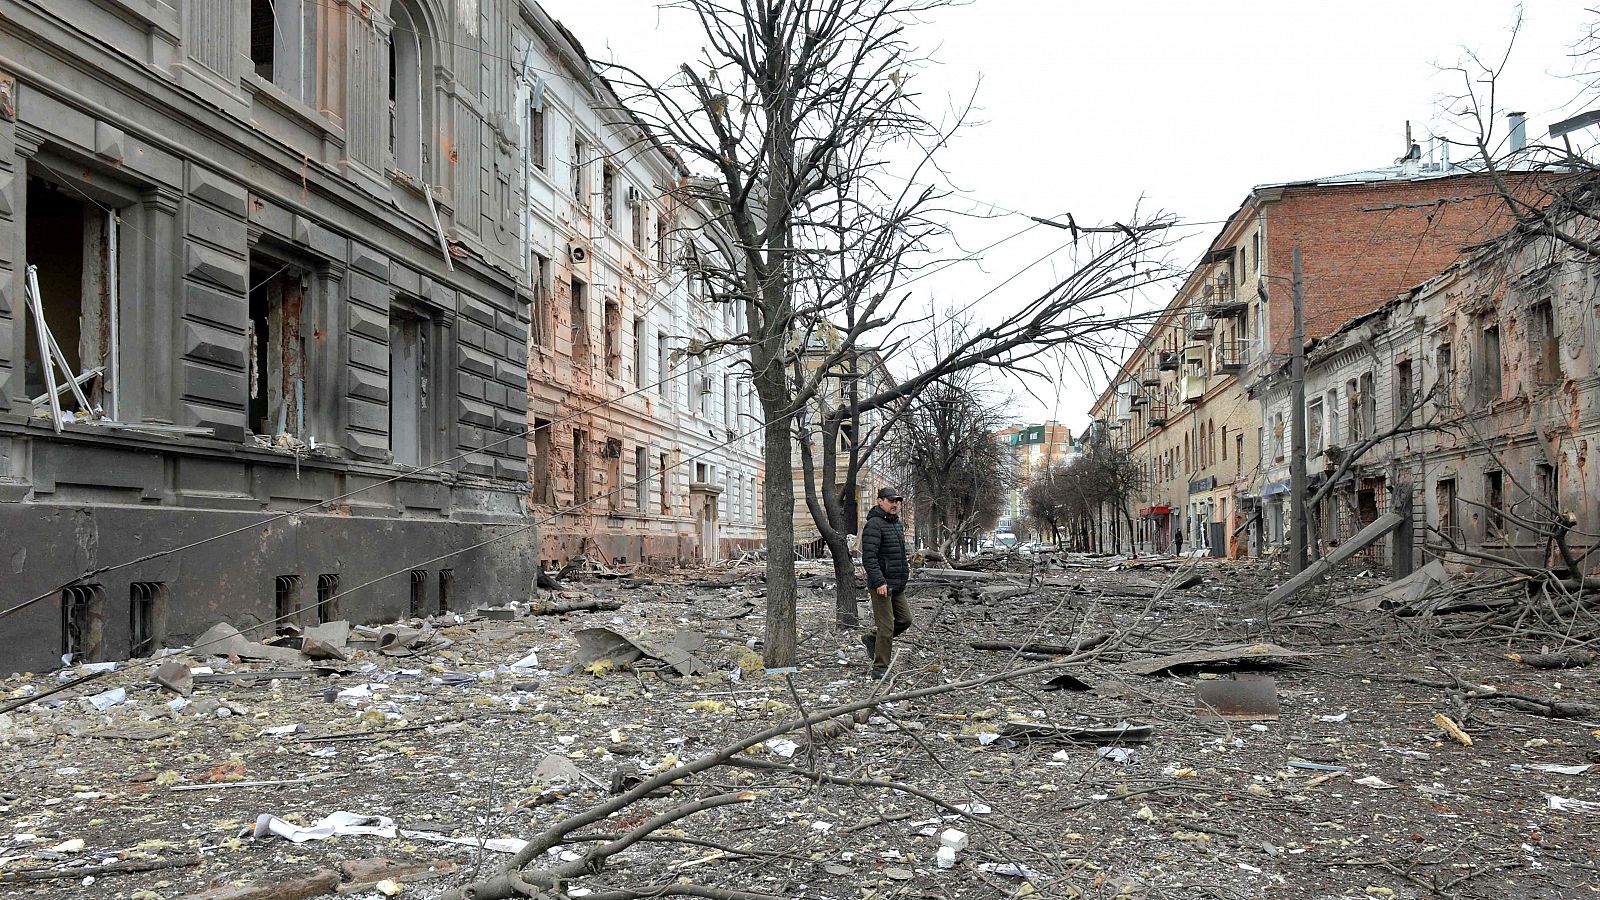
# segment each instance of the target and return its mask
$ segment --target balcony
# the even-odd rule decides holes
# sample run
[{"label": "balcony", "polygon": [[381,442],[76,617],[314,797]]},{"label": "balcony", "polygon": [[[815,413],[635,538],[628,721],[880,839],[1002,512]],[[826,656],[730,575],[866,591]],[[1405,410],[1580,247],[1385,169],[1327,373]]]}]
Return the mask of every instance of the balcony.
[{"label": "balcony", "polygon": [[1164,396],[1152,398],[1147,414],[1147,424],[1152,429],[1166,424],[1168,420],[1168,401]]},{"label": "balcony", "polygon": [[1196,374],[1189,374],[1182,377],[1179,383],[1180,400],[1185,403],[1196,402],[1203,397],[1206,389],[1206,380],[1204,376]]},{"label": "balcony", "polygon": [[1202,288],[1202,304],[1211,318],[1216,319],[1243,315],[1247,305],[1237,294],[1235,286],[1226,274],[1209,280]]},{"label": "balcony", "polygon": [[1174,350],[1164,350],[1159,353],[1158,369],[1162,371],[1177,371],[1180,364],[1180,354]]},{"label": "balcony", "polygon": [[1216,366],[1219,371],[1229,373],[1236,373],[1242,370],[1248,362],[1248,342],[1244,341],[1235,340],[1217,342],[1216,349]]},{"label": "balcony", "polygon": [[1140,373],[1139,380],[1142,385],[1148,387],[1159,386],[1161,383],[1160,369],[1155,365],[1147,363]]},{"label": "balcony", "polygon": [[1189,313],[1186,322],[1187,335],[1190,340],[1210,340],[1213,335],[1215,321],[1203,312],[1196,310]]}]

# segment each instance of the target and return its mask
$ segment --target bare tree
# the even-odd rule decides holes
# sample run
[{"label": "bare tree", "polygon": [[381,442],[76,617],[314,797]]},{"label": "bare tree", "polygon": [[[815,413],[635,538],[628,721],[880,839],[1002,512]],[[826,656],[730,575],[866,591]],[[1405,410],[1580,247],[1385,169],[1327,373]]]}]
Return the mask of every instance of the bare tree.
[{"label": "bare tree", "polygon": [[[921,114],[909,84],[919,62],[907,29],[948,0],[763,0],[733,5],[714,0],[678,0],[667,5],[697,17],[706,41],[702,56],[659,84],[622,65],[610,67],[645,135],[680,153],[692,169],[713,174],[687,179],[675,193],[708,215],[707,235],[719,252],[693,263],[713,302],[737,303],[745,312],[742,334],[691,343],[694,354],[732,347],[746,352],[764,420],[765,508],[768,549],[765,657],[770,668],[794,666],[796,641],[792,465],[795,418],[812,404],[824,382],[869,347],[888,357],[917,333],[898,315],[906,296],[896,288],[906,273],[925,261],[936,226],[938,194],[908,178],[897,189],[879,175],[885,165],[909,154],[925,162],[948,135]],[[976,366],[1024,367],[1047,346],[1093,339],[1122,327],[1121,320],[1102,314],[1099,302],[1166,275],[1145,261],[1154,226],[1130,224],[1107,230],[1076,229],[1079,252],[1071,275],[950,347],[926,369],[887,388],[824,412],[823,422],[859,421],[863,412],[891,408],[947,374]],[[814,337],[823,327],[837,329],[838,340],[818,357],[810,354]],[[837,556],[846,542],[830,513],[821,529]]]},{"label": "bare tree", "polygon": [[1008,422],[1004,404],[996,401],[975,380],[970,372],[960,372],[934,383],[909,401],[909,408],[894,442],[892,454],[912,482],[919,528],[934,548],[948,557],[959,542],[970,539],[996,520],[1006,491],[1011,487],[1011,474],[1006,456],[994,435]]}]

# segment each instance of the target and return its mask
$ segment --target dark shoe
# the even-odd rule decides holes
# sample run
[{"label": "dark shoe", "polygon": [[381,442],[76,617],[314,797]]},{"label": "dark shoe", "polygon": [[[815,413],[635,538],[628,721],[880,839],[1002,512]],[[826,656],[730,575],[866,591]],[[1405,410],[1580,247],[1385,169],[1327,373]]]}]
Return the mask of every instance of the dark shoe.
[{"label": "dark shoe", "polygon": [[869,633],[861,636],[861,642],[869,658],[875,654],[875,636]]},{"label": "dark shoe", "polygon": [[888,670],[874,669],[869,670],[869,678],[876,681],[882,681],[888,674]]}]

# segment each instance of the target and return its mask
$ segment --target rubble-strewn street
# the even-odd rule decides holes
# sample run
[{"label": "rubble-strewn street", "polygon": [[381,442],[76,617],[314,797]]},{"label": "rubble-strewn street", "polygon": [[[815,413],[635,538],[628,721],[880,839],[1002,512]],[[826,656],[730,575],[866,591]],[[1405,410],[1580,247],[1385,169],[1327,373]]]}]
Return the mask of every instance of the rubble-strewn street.
[{"label": "rubble-strewn street", "polygon": [[[448,618],[335,649],[350,659],[242,661],[199,651],[164,658],[190,666],[191,695],[156,684],[152,661],[139,661],[0,717],[10,763],[3,791],[0,882],[8,896],[183,898],[437,895],[471,877],[488,875],[538,830],[669,768],[806,714],[882,695],[884,703],[761,743],[579,832],[557,852],[567,860],[692,799],[735,797],[655,832],[594,875],[569,882],[569,896],[614,897],[683,879],[736,892],[810,898],[969,897],[1577,897],[1593,893],[1600,801],[1592,765],[1600,761],[1599,691],[1584,670],[1535,669],[1506,655],[1539,647],[1493,643],[1442,645],[1417,618],[1327,609],[1384,582],[1359,575],[1335,579],[1267,629],[1238,623],[1238,604],[1284,579],[1272,566],[1071,557],[1053,566],[1020,559],[979,572],[923,570],[913,582],[917,620],[887,682],[870,681],[858,634],[831,628],[831,569],[802,565],[802,668],[789,678],[764,674],[758,653],[760,569],[745,566],[579,578],[533,605],[621,606],[557,615],[518,610]],[[1253,694],[1276,702],[1261,718],[1219,718],[1195,699],[1262,678]],[[7,701],[32,696],[84,671],[9,679]],[[1569,704],[1564,719],[1483,692]],[[901,700],[895,694],[987,677],[981,686]],[[973,644],[1037,646],[1044,654],[974,648]],[[1196,662],[1224,646],[1233,664]]]}]

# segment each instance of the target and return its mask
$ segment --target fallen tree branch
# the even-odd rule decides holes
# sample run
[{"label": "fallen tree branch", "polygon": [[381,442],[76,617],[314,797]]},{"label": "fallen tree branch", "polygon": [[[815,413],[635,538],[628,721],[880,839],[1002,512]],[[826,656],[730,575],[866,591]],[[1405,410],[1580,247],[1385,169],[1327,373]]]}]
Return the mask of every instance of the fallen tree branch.
[{"label": "fallen tree branch", "polygon": [[552,872],[535,872],[526,877],[519,872],[552,847],[563,842],[569,834],[601,821],[641,800],[658,789],[729,762],[749,747],[831,719],[892,702],[911,700],[1023,678],[1063,668],[1079,660],[1075,656],[967,680],[913,689],[882,696],[874,696],[825,709],[799,719],[778,724],[754,735],[743,737],[712,752],[646,779],[628,791],[586,810],[555,822],[537,834],[495,874],[445,893],[445,900],[508,900],[521,896],[530,896],[554,881]]},{"label": "fallen tree branch", "polygon": [[530,615],[559,615],[584,611],[612,611],[620,609],[623,605],[622,600],[594,598],[596,599],[553,601],[532,606],[529,611]]},{"label": "fallen tree branch", "polygon": [[978,650],[1012,652],[1050,656],[1064,656],[1089,650],[1100,646],[1112,639],[1110,632],[1087,636],[1071,645],[1005,641],[971,641],[968,646]]},{"label": "fallen tree branch", "polygon": [[94,866],[82,866],[58,868],[37,868],[0,872],[0,884],[40,882],[67,879],[81,879],[85,877],[148,872],[165,869],[198,865],[203,860],[198,856],[166,859],[130,860]]}]

